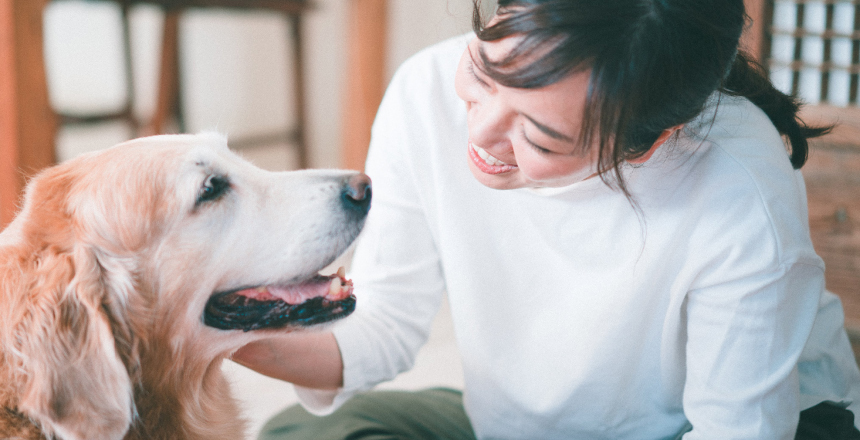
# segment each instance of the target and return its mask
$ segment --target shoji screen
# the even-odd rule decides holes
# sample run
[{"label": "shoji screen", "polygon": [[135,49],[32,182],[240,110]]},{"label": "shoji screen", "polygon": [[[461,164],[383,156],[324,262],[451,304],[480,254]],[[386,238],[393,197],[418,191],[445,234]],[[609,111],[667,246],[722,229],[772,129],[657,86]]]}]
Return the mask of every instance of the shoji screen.
[{"label": "shoji screen", "polygon": [[826,103],[836,106],[856,105],[858,101],[858,36],[858,0],[772,0],[769,5],[772,16],[770,32],[770,55],[768,65],[772,81],[776,87],[788,93],[794,93],[810,104]]}]

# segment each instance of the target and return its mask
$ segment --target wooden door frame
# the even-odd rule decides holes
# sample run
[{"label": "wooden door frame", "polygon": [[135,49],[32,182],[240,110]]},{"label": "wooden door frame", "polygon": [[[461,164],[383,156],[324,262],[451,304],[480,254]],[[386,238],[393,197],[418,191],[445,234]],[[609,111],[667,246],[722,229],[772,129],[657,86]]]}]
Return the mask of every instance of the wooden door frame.
[{"label": "wooden door frame", "polygon": [[42,15],[48,0],[0,0],[0,228],[9,223],[15,215],[26,178],[41,169],[55,163],[55,148],[56,118],[50,106],[47,89],[44,60]]},{"label": "wooden door frame", "polygon": [[363,170],[370,140],[371,127],[386,87],[386,62],[388,25],[387,18],[388,0],[350,0],[348,36],[348,52],[346,94],[344,98],[342,132],[343,137],[342,166],[349,169]]}]

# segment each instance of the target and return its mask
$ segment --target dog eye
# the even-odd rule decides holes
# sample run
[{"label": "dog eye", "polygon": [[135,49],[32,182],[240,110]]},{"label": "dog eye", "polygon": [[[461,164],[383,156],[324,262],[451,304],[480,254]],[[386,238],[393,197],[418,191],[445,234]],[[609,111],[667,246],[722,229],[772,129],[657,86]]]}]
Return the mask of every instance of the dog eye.
[{"label": "dog eye", "polygon": [[208,175],[201,188],[197,198],[196,205],[207,202],[216,200],[223,196],[230,188],[230,182],[225,176],[213,175]]}]

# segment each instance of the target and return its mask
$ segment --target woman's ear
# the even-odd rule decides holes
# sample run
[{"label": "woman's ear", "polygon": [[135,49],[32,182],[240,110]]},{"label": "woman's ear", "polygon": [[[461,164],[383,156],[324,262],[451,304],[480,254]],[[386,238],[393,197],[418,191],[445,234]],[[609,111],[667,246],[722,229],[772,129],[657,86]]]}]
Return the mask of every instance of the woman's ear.
[{"label": "woman's ear", "polygon": [[685,125],[683,124],[666,129],[663,131],[648,151],[644,154],[634,159],[627,160],[627,162],[634,164],[641,164],[647,162],[660,146],[661,146],[673,135]]},{"label": "woman's ear", "polygon": [[24,381],[21,388],[20,410],[39,423],[43,430],[69,440],[100,439],[123,439],[134,417],[133,388],[127,369],[119,357],[103,303],[108,291],[103,279],[101,266],[92,249],[77,244],[69,252],[46,252],[39,256],[32,278],[21,286],[15,294],[20,296],[23,316],[15,328],[16,349]]}]

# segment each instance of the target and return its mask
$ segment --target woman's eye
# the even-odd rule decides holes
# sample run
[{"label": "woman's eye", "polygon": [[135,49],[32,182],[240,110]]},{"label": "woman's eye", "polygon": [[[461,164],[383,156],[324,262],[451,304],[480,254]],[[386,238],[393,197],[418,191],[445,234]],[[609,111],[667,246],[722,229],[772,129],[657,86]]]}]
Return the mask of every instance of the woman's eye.
[{"label": "woman's eye", "polygon": [[208,175],[204,181],[197,198],[196,205],[207,202],[216,200],[223,196],[230,188],[230,183],[227,177],[216,175]]},{"label": "woman's eye", "polygon": [[467,67],[467,69],[474,81],[478,82],[482,87],[487,89],[491,88],[490,84],[488,83],[480,77],[479,77],[475,71],[474,65],[473,63],[469,63]]},{"label": "woman's eye", "polygon": [[521,135],[525,142],[540,154],[549,154],[553,153],[552,151],[542,147],[536,144],[530,140],[527,136],[525,132],[525,128],[523,126],[521,129]]}]

